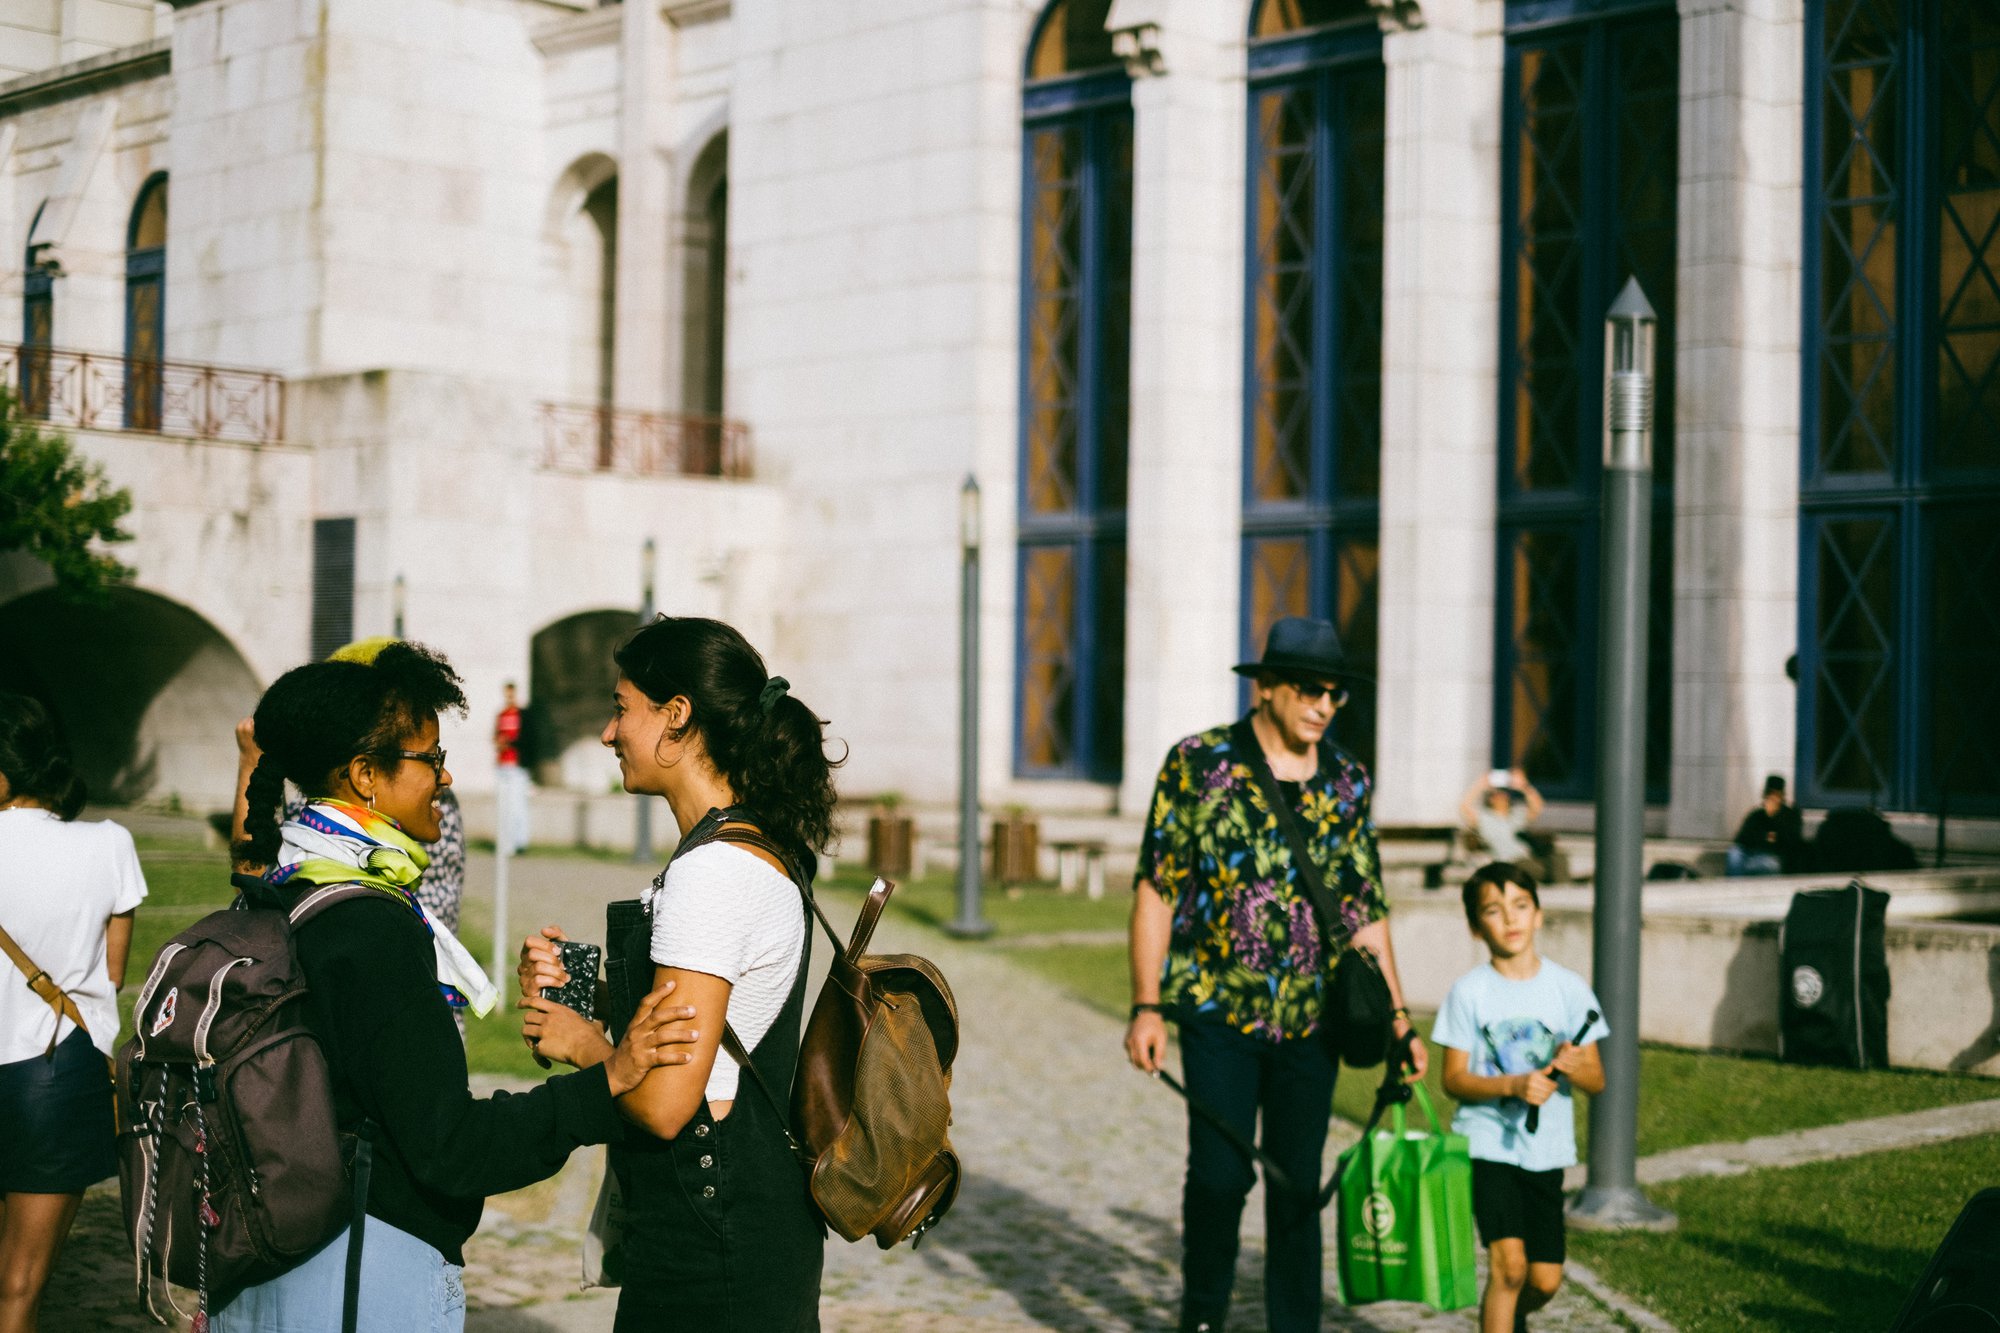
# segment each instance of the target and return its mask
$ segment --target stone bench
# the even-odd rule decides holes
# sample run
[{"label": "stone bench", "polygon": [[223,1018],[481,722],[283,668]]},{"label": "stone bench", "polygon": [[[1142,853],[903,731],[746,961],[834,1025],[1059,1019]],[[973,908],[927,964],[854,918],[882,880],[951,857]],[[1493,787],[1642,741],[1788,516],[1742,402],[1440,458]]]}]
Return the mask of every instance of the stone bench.
[{"label": "stone bench", "polygon": [[1095,840],[1054,841],[1050,845],[1056,860],[1056,874],[1059,892],[1074,892],[1081,884],[1090,900],[1102,899],[1105,891],[1104,842]]}]

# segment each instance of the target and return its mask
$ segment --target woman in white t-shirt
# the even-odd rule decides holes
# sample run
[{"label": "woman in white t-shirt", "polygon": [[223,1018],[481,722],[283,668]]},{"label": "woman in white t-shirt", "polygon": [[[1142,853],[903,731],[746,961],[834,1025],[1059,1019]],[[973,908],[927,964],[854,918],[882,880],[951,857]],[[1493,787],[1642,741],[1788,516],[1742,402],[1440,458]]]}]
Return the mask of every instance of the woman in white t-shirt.
[{"label": "woman in white t-shirt", "polygon": [[[609,905],[604,1010],[616,1032],[640,995],[671,980],[695,1012],[689,1058],[654,1069],[618,1103],[637,1130],[612,1147],[609,1160],[623,1194],[622,1287],[613,1333],[685,1328],[714,1333],[805,1333],[816,1328],[824,1235],[788,1140],[788,1109],[799,1045],[809,936],[806,899],[815,859],[831,843],[834,790],[822,723],[736,630],[712,619],[664,617],[636,632],[615,656],[620,673],[604,742],[616,752],[627,791],[665,797],[681,834],[680,848],[644,899]],[[593,1064],[611,1049],[606,1036],[557,1004],[531,997],[525,1033],[544,1056],[579,1065]],[[568,982],[548,929],[523,945],[521,975],[524,995]],[[722,1045],[725,1024],[749,1059],[746,1069]],[[759,837],[755,847],[728,841],[733,832]]]},{"label": "woman in white t-shirt", "polygon": [[[43,1289],[87,1186],[115,1174],[113,1101],[107,1065],[119,1026],[116,994],[123,981],[135,907],[147,895],[132,837],[112,822],[74,822],[87,793],[63,753],[46,710],[25,696],[0,693],[0,930],[67,995],[86,1027],[62,1015],[19,977],[0,976],[0,1124],[7,1127],[0,1173],[0,1330],[34,1330]],[[15,965],[0,959],[0,969],[13,973]]]}]

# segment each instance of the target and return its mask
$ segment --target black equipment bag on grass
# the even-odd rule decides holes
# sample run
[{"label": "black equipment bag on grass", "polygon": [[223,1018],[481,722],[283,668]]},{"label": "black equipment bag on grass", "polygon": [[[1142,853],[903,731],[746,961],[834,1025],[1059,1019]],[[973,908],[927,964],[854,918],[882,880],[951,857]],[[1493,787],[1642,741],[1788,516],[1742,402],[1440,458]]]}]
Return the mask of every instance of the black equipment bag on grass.
[{"label": "black equipment bag on grass", "polygon": [[1779,1020],[1781,1058],[1787,1062],[1857,1068],[1880,1068],[1888,1066],[1886,1031],[1890,983],[1884,937],[1888,894],[1853,880],[1846,888],[1804,891],[1794,896],[1780,933]]},{"label": "black equipment bag on grass", "polygon": [[1981,1190],[1968,1202],[1927,1267],[1891,1329],[1891,1333],[2000,1333],[2000,1187]]}]

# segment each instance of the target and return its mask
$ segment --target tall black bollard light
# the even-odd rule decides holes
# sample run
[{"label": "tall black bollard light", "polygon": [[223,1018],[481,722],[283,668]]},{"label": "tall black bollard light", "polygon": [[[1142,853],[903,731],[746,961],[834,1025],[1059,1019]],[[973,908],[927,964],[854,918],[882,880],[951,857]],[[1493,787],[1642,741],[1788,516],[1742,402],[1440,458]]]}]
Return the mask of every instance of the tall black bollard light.
[{"label": "tall black bollard light", "polygon": [[1603,506],[1594,905],[1594,981],[1611,1033],[1600,1045],[1607,1087],[1592,1105],[1588,1183],[1569,1209],[1571,1223],[1591,1230],[1672,1230],[1677,1219],[1644,1197],[1636,1182],[1636,1132],[1639,1072],[1638,1031],[1651,533],[1652,449],[1656,315],[1635,278],[1628,281],[1607,314]]},{"label": "tall black bollard light", "polygon": [[981,537],[981,496],[976,476],[968,475],[961,489],[961,669],[958,912],[947,928],[950,934],[968,939],[989,936],[995,928],[983,917],[980,842],[980,815],[978,758],[979,700],[979,580]]}]

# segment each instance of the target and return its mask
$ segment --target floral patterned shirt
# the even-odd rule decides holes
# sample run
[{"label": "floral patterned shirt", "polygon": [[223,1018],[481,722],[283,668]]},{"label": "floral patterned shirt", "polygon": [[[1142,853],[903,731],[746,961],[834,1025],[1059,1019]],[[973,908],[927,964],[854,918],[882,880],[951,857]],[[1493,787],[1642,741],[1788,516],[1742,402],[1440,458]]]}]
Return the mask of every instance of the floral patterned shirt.
[{"label": "floral patterned shirt", "polygon": [[[1288,840],[1238,751],[1231,727],[1224,726],[1184,739],[1168,753],[1159,776],[1141,846],[1136,881],[1151,882],[1173,910],[1171,941],[1162,979],[1161,1001],[1170,1014],[1215,1014],[1246,1034],[1274,1040],[1310,1035],[1318,1025],[1324,981],[1336,959],[1327,957],[1304,885],[1299,882]],[[1298,814],[1314,860],[1349,932],[1387,915],[1371,814],[1372,782],[1363,765],[1327,744],[1315,776],[1299,785]]]}]

